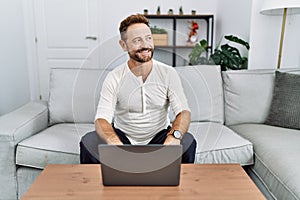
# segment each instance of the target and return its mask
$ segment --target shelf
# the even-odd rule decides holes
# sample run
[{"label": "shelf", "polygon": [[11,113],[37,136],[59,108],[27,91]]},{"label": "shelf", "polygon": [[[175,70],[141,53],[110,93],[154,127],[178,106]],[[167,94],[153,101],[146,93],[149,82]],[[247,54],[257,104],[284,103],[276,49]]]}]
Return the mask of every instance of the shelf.
[{"label": "shelf", "polygon": [[[194,45],[180,45],[176,46],[172,45],[165,46],[161,45],[155,45],[155,48],[193,48],[196,46]],[[206,48],[211,49],[211,47],[209,46]]]},{"label": "shelf", "polygon": [[180,46],[168,45],[167,46],[163,45],[155,45],[155,48],[192,48],[196,45],[184,45]]},{"label": "shelf", "polygon": [[172,22],[173,27],[172,42],[170,45],[155,45],[156,48],[165,49],[171,49],[172,55],[172,66],[176,66],[176,50],[179,49],[190,49],[194,47],[196,45],[190,44],[192,45],[185,45],[181,43],[183,45],[177,45],[176,30],[177,32],[177,21],[183,19],[196,19],[205,20],[206,22],[206,39],[208,46],[208,50],[207,54],[212,53],[213,51],[213,41],[214,21],[214,15],[212,14],[204,14],[190,15],[160,14],[162,15],[148,14],[150,15],[145,15],[149,20],[154,19],[167,20],[171,20]]},{"label": "shelf", "polygon": [[175,14],[171,15],[166,14],[160,15],[151,14],[149,15],[144,15],[148,18],[150,18],[155,19],[153,18],[160,19],[171,19],[175,18],[180,19],[194,19],[192,18],[196,19],[199,18],[199,19],[203,18],[201,19],[208,19],[213,17],[213,15],[212,14],[208,14],[194,15],[173,15]]}]

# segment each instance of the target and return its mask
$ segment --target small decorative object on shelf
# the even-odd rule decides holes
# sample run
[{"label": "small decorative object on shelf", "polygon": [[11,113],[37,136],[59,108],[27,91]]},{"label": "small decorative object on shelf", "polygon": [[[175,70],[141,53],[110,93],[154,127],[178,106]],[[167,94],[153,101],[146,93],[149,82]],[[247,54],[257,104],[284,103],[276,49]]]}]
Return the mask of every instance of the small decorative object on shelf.
[{"label": "small decorative object on shelf", "polygon": [[169,15],[173,15],[173,9],[169,9],[168,13]]},{"label": "small decorative object on shelf", "polygon": [[189,26],[190,31],[189,33],[187,42],[190,43],[195,44],[193,43],[197,42],[197,31],[199,28],[199,26],[197,22],[193,20],[188,22],[190,22],[190,28]]},{"label": "small decorative object on shelf", "polygon": [[148,15],[148,9],[144,9],[144,15]]},{"label": "small decorative object on shelf", "polygon": [[154,45],[160,46],[164,46],[168,45],[168,33],[165,29],[161,28],[157,28],[155,25],[154,27],[150,27],[151,30],[154,43]]},{"label": "small decorative object on shelf", "polygon": [[160,10],[160,5],[159,7],[158,5],[156,14],[159,15],[160,15],[161,11]]},{"label": "small decorative object on shelf", "polygon": [[179,11],[179,15],[183,15],[183,10],[182,6],[180,6]]},{"label": "small decorative object on shelf", "polygon": [[192,10],[191,13],[192,15],[196,15],[196,10]]}]

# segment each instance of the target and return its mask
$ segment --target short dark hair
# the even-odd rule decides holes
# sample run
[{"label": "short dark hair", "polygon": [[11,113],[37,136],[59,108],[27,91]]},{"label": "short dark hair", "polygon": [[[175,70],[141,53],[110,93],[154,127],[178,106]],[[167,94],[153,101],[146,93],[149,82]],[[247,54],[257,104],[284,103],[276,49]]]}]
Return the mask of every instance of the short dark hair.
[{"label": "short dark hair", "polygon": [[149,28],[150,26],[149,20],[143,15],[141,14],[137,14],[135,15],[131,15],[129,16],[120,23],[120,25],[119,30],[121,35],[121,39],[125,41],[126,39],[126,38],[125,34],[129,26],[133,24],[139,23],[143,23],[147,25]]}]

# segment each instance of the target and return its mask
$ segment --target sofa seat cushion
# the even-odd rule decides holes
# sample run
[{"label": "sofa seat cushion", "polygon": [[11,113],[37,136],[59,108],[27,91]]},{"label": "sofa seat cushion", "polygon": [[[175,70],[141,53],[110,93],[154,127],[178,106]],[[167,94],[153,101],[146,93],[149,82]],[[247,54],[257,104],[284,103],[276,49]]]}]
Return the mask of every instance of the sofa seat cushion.
[{"label": "sofa seat cushion", "polygon": [[298,130],[284,128],[260,124],[242,124],[230,126],[230,127],[242,136],[246,138],[253,143],[255,155],[255,163],[250,169],[261,179],[272,194],[278,199],[300,199],[300,159],[299,155],[300,149],[300,131]]},{"label": "sofa seat cushion", "polygon": [[248,165],[253,164],[253,148],[251,142],[243,138],[230,129],[223,125],[218,123],[210,122],[192,122],[190,125],[189,131],[195,138],[197,142],[197,146],[195,159],[195,163],[199,164],[226,163],[238,163],[242,165]]},{"label": "sofa seat cushion", "polygon": [[17,148],[16,157],[16,164],[31,167],[43,169],[47,164],[79,164],[79,143],[82,136],[86,133],[95,129],[93,124],[58,124],[52,126],[37,134],[24,140],[18,144]]}]

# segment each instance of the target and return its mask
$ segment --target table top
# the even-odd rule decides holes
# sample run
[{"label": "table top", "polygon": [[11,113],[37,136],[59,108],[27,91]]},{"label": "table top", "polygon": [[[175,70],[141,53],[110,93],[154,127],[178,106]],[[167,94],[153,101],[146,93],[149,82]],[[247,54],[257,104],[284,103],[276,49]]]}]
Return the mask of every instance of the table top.
[{"label": "table top", "polygon": [[265,199],[261,192],[257,188],[240,165],[236,164],[182,164],[181,171],[180,186],[103,186],[102,182],[100,166],[95,164],[87,165],[77,165],[47,165],[46,167],[32,185],[22,198],[22,200],[31,200],[62,199],[66,200],[71,199],[157,199],[228,199],[232,200],[235,199]]}]

